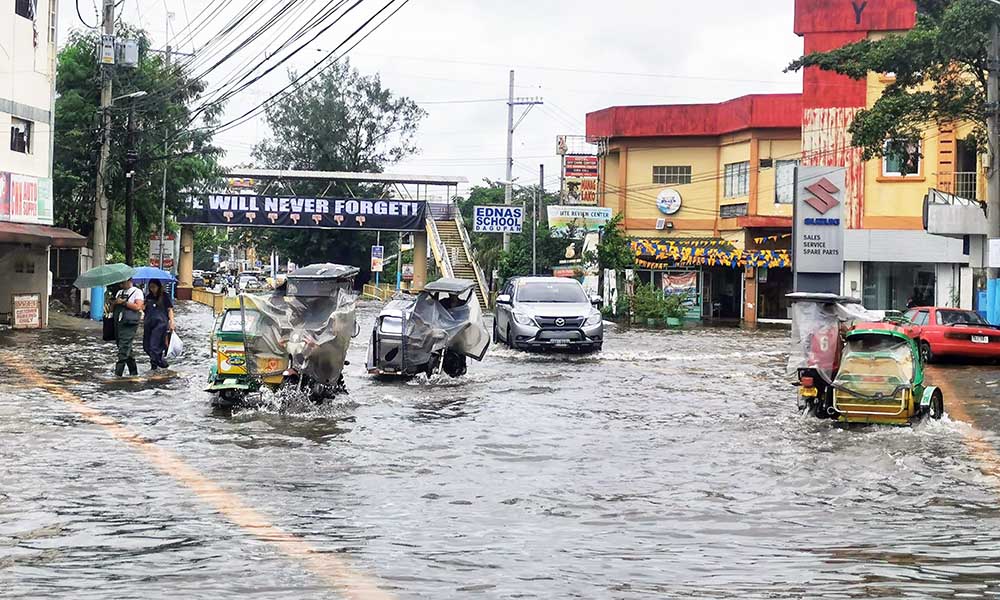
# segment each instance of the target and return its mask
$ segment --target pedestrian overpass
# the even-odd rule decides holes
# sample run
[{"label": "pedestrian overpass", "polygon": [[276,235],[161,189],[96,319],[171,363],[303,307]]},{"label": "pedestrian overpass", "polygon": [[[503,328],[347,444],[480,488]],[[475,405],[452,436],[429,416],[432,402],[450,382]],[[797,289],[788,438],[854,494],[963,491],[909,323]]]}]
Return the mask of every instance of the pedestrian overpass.
[{"label": "pedestrian overpass", "polygon": [[[480,305],[487,307],[489,292],[485,276],[477,261],[471,240],[455,201],[459,185],[468,181],[463,177],[456,177],[343,172],[243,169],[232,169],[224,177],[244,183],[238,193],[191,194],[185,211],[177,218],[181,225],[181,251],[178,263],[178,298],[190,299],[193,291],[194,231],[195,226],[256,227],[299,229],[370,231],[412,233],[414,242],[414,273],[411,289],[420,291],[427,282],[427,259],[432,256],[441,276],[469,279],[477,283]],[[324,186],[326,191],[316,195],[296,193],[296,187],[316,189]],[[345,196],[328,196],[335,186],[349,193]]]}]

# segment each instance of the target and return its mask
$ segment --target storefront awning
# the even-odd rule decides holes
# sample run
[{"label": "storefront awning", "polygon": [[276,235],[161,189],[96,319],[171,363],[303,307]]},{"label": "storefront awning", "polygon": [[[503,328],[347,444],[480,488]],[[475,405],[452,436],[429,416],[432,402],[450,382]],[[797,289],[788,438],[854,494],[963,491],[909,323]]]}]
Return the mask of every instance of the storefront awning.
[{"label": "storefront awning", "polygon": [[0,243],[14,243],[40,245],[62,248],[81,248],[87,246],[87,238],[67,229],[49,226],[6,222],[0,222]]},{"label": "storefront awning", "polygon": [[657,270],[680,266],[698,266],[742,268],[747,266],[777,268],[791,268],[791,258],[788,250],[739,250],[728,241],[716,238],[704,239],[675,240],[671,239],[634,239],[631,243],[638,268]]}]

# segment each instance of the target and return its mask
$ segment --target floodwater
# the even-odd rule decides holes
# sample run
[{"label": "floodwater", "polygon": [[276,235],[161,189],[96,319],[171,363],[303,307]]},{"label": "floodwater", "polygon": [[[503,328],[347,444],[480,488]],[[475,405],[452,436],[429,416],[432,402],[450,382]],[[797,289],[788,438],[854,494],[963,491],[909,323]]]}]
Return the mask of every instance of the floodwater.
[{"label": "floodwater", "polygon": [[[317,573],[325,559],[371,579],[386,598],[976,598],[1000,595],[1000,426],[998,367],[934,367],[928,377],[946,386],[949,418],[908,429],[866,428],[845,430],[796,414],[792,389],[783,378],[787,333],[708,329],[679,332],[611,332],[603,353],[597,357],[529,355],[496,347],[461,380],[374,382],[364,373],[365,346],[376,306],[361,307],[362,334],[352,346],[346,381],[351,393],[320,409],[275,406],[231,415],[214,412],[202,388],[209,365],[208,336],[213,319],[203,307],[188,304],[178,312],[188,352],[171,380],[133,383],[110,381],[113,347],[98,341],[99,331],[0,332],[0,598],[358,598]],[[242,502],[310,553],[304,558],[226,509]],[[198,476],[215,483],[226,496],[213,502]],[[119,425],[87,419],[77,401]],[[67,393],[24,375],[33,368]],[[144,446],[123,435],[118,425],[150,442]],[[169,451],[173,462],[148,449]]]}]

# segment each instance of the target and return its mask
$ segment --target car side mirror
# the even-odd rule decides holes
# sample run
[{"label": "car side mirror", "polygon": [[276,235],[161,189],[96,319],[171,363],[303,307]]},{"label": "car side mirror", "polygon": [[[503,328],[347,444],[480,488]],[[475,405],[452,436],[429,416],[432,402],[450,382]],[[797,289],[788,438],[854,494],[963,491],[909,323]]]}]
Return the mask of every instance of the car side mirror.
[{"label": "car side mirror", "polygon": [[600,306],[604,303],[603,297],[602,297],[598,295],[592,295],[590,298],[591,304],[595,306]]},{"label": "car side mirror", "polygon": [[512,299],[510,295],[506,294],[499,294],[496,299],[496,305],[512,305]]}]

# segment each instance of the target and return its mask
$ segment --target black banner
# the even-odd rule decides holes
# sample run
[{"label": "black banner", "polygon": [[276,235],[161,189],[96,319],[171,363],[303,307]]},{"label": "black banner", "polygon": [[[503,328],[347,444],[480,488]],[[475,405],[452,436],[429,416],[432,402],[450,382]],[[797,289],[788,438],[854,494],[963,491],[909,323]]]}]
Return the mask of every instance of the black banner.
[{"label": "black banner", "polygon": [[422,201],[379,199],[331,198],[226,194],[207,194],[188,197],[188,209],[177,220],[182,224],[193,224],[244,227],[248,226],[267,227],[314,228],[362,230],[420,231],[425,228],[426,203]]}]

